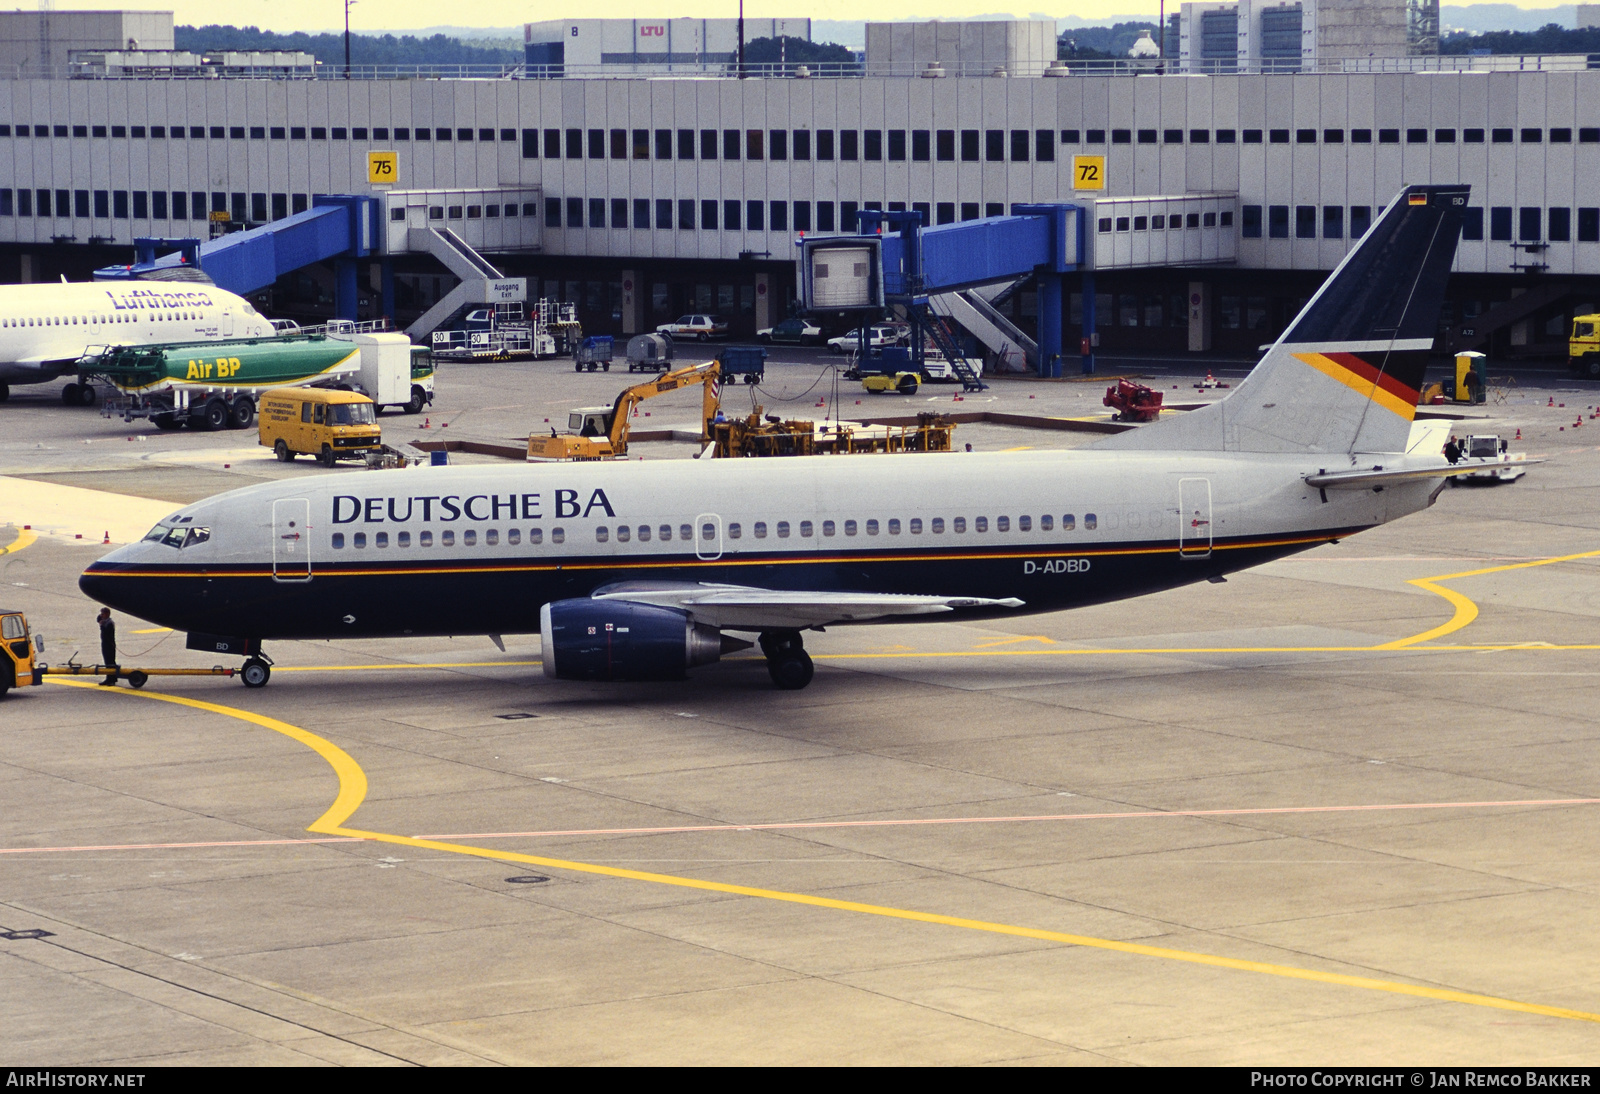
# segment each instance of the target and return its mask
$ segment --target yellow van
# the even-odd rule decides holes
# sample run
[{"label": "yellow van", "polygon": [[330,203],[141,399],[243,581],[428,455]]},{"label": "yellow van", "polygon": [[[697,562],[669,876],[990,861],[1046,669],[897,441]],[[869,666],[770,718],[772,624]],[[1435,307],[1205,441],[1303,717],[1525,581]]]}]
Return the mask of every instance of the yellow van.
[{"label": "yellow van", "polygon": [[259,444],[272,448],[279,461],[287,462],[302,453],[311,455],[330,468],[340,458],[364,458],[367,452],[381,450],[381,432],[376,420],[374,404],[366,396],[350,391],[315,388],[275,388],[261,394],[258,406]]}]

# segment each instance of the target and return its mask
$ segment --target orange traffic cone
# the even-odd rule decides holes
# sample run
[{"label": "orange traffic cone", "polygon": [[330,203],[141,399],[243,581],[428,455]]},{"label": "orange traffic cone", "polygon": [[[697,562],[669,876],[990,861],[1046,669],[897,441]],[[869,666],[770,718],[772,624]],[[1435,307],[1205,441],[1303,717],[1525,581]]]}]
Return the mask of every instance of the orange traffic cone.
[{"label": "orange traffic cone", "polygon": [[1547,405],[1549,407],[1554,407],[1555,403],[1553,396],[1551,396]]},{"label": "orange traffic cone", "polygon": [[1516,433],[1515,440],[1521,440],[1522,436],[1520,428],[1517,428]]},{"label": "orange traffic cone", "polygon": [[109,531],[107,530],[104,534],[102,545],[109,545],[111,542],[109,536]]}]

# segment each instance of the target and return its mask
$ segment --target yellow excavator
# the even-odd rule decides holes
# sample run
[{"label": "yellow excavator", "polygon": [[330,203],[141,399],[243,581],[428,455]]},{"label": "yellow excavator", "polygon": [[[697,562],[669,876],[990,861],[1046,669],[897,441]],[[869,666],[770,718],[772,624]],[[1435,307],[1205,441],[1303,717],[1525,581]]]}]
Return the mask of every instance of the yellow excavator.
[{"label": "yellow excavator", "polygon": [[561,434],[552,429],[549,437],[531,435],[528,440],[527,459],[531,461],[572,461],[612,459],[626,456],[631,415],[639,402],[697,384],[703,385],[701,424],[702,444],[709,436],[709,425],[718,412],[720,400],[720,364],[712,361],[678,369],[624,390],[610,407],[576,408],[569,414],[568,433]]}]

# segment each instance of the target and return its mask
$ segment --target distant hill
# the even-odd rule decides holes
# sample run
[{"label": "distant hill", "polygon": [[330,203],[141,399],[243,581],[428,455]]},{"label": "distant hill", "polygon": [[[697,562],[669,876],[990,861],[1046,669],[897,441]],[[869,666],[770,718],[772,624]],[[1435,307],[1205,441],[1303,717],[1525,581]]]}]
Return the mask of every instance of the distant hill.
[{"label": "distant hill", "polygon": [[1503,54],[1600,53],[1600,29],[1568,29],[1553,23],[1532,32],[1496,31],[1476,35],[1456,34],[1442,38],[1440,49],[1442,54],[1459,55],[1479,51]]},{"label": "distant hill", "polygon": [[[429,37],[351,34],[351,64],[356,65],[400,66],[427,65],[499,65],[519,63],[524,56],[520,48],[501,48],[491,45],[470,45],[440,33]],[[330,65],[344,64],[344,35],[336,33],[301,33],[281,34],[248,27],[209,25],[200,27],[178,26],[174,28],[175,49],[197,52],[232,50],[266,51],[271,50],[300,51],[313,54],[319,62]]]},{"label": "distant hill", "polygon": [[1508,3],[1458,5],[1441,5],[1440,22],[1444,28],[1467,31],[1475,34],[1497,31],[1533,32],[1551,23],[1572,29],[1576,23],[1575,4],[1537,9],[1524,9]]}]

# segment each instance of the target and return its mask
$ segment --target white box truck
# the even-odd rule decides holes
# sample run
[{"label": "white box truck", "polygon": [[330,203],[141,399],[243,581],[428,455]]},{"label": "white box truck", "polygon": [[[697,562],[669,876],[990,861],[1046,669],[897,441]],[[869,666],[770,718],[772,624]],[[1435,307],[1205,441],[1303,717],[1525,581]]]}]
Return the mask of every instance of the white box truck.
[{"label": "white box truck", "polygon": [[380,412],[384,407],[398,407],[409,413],[418,413],[434,399],[434,373],[430,355],[425,352],[419,354],[407,335],[400,333],[379,332],[336,335],[354,343],[360,349],[360,368],[352,386],[371,399]]}]

